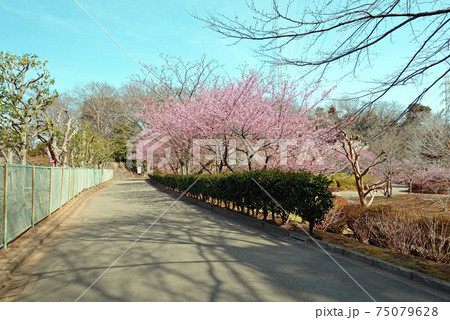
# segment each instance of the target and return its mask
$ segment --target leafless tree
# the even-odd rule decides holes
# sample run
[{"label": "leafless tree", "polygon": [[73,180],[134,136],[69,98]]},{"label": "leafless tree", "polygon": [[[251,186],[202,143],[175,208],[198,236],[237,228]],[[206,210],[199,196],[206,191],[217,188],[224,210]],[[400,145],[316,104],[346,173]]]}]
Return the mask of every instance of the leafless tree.
[{"label": "leafless tree", "polygon": [[161,67],[145,64],[145,76],[135,75],[134,80],[146,86],[151,92],[150,98],[164,100],[171,98],[175,98],[184,101],[194,96],[195,92],[201,85],[209,82],[213,82],[217,80],[216,71],[219,65],[216,61],[212,60],[207,61],[206,56],[202,56],[198,61],[187,62],[178,57],[172,57],[162,54],[159,56],[163,59],[163,63]]},{"label": "leafless tree", "polygon": [[[364,111],[359,113],[361,115],[355,119],[346,127],[346,132],[350,133],[350,132],[360,137],[360,140],[364,142],[369,142],[381,130],[385,128],[401,114],[401,108],[396,102],[376,102],[367,107]],[[360,100],[351,99],[348,97],[344,97],[336,102],[336,115],[334,120],[337,122],[346,122],[356,114],[360,108],[361,108],[367,103]]]},{"label": "leafless tree", "polygon": [[370,149],[374,154],[378,154],[385,150],[385,161],[377,166],[377,170],[383,177],[386,182],[384,193],[387,197],[392,196],[392,183],[393,177],[399,173],[399,171],[403,164],[401,160],[406,156],[406,142],[405,135],[401,127],[396,127],[391,128],[384,135],[375,140],[371,141],[370,145]]},{"label": "leafless tree", "polygon": [[141,111],[149,96],[151,96],[151,90],[146,86],[140,82],[131,81],[120,88],[119,91],[120,96],[121,106],[117,114],[117,118],[122,118],[130,127],[138,129],[141,131],[144,129],[146,124],[141,121],[143,120],[139,116]]},{"label": "leafless tree", "polygon": [[[408,144],[409,151],[423,164],[422,175],[422,185],[433,192],[434,195],[424,196],[424,199],[438,203],[445,211],[450,200],[450,125],[442,114],[425,116],[417,125],[411,125],[408,129],[410,137]],[[445,195],[440,195],[441,192]]]},{"label": "leafless tree", "polygon": [[[277,64],[298,66],[306,68],[305,73],[314,73],[320,78],[330,69],[337,67],[342,70],[342,66],[353,66],[346,75],[352,74],[357,80],[372,65],[376,55],[391,55],[394,48],[389,46],[408,37],[410,47],[408,59],[398,61],[398,69],[385,74],[366,92],[359,95],[367,97],[367,103],[363,104],[354,115],[357,116],[374,102],[379,100],[395,87],[413,83],[420,89],[419,94],[415,97],[411,97],[411,103],[417,102],[450,71],[449,62],[450,7],[446,1],[407,0],[339,1],[319,1],[299,2],[298,9],[294,9],[294,1],[290,0],[282,1],[272,0],[272,7],[264,9],[263,4],[256,4],[254,0],[249,0],[248,5],[251,16],[250,20],[237,16],[231,17],[218,13],[210,13],[202,17],[194,11],[193,16],[201,20],[211,29],[238,42],[248,40],[257,42],[261,45],[257,52]],[[303,50],[288,57],[289,50],[280,50],[292,45]],[[396,122],[405,114],[407,110],[394,121]],[[320,44],[331,43],[329,46]]]},{"label": "leafless tree", "polygon": [[68,163],[69,149],[70,143],[77,130],[76,124],[79,118],[80,110],[78,110],[73,105],[73,99],[67,95],[61,95],[57,101],[42,112],[39,120],[41,125],[45,130],[39,133],[38,137],[47,147],[47,152],[49,159],[53,159],[56,166],[66,166]]},{"label": "leafless tree", "polygon": [[74,96],[78,105],[81,110],[81,118],[92,125],[94,129],[98,131],[101,136],[106,137],[110,135],[114,125],[117,121],[117,115],[121,108],[120,98],[118,90],[105,82],[91,82],[84,86],[75,90]]},{"label": "leafless tree", "polygon": [[[172,57],[165,55],[159,55],[163,60],[162,66],[144,65],[145,76],[135,75],[133,80],[141,84],[147,88],[147,99],[151,99],[162,102],[173,100],[177,100],[183,102],[193,98],[201,85],[218,82],[218,77],[216,72],[220,65],[215,60],[207,60],[206,56],[202,56],[198,61],[187,62],[178,57]],[[190,173],[193,167],[192,148],[192,143],[188,141],[178,145],[179,152],[175,152],[179,162],[179,166],[182,173]]]},{"label": "leafless tree", "polygon": [[413,125],[406,129],[410,137],[408,144],[409,151],[415,156],[427,162],[439,162],[441,165],[450,166],[450,124],[447,123],[442,115],[437,115],[433,114],[425,117],[417,125]]},{"label": "leafless tree", "polygon": [[[381,189],[386,183],[386,181],[379,181],[370,185],[364,182],[364,176],[374,167],[386,161],[384,149],[382,150],[368,166],[364,169],[361,168],[361,151],[365,149],[366,145],[362,144],[358,141],[359,137],[352,134],[348,135],[344,132],[342,132],[342,136],[341,143],[342,149],[337,149],[336,151],[344,155],[350,163],[352,171],[354,175],[358,194],[361,206],[366,207],[370,206],[374,198],[376,191]],[[367,202],[367,196],[372,195],[371,201]]]}]

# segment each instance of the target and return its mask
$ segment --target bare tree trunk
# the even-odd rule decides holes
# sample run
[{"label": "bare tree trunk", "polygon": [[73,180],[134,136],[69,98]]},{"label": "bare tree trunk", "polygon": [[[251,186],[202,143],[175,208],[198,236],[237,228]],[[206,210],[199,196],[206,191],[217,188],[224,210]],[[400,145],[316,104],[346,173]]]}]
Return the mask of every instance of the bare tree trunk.
[{"label": "bare tree trunk", "polygon": [[373,198],[368,204],[366,200],[366,196],[377,190],[387,182],[378,182],[374,184],[364,186],[364,182],[363,177],[368,173],[370,169],[379,164],[387,160],[381,157],[386,153],[383,149],[380,153],[365,170],[361,170],[359,163],[360,152],[362,151],[365,146],[357,147],[356,144],[359,138],[360,137],[351,135],[350,137],[343,131],[343,140],[341,140],[341,143],[343,151],[337,150],[336,151],[342,154],[347,158],[351,165],[354,176],[358,194],[361,206],[368,207],[372,202]]},{"label": "bare tree trunk", "polygon": [[6,158],[8,162],[9,163],[13,163],[13,157],[14,153],[12,149],[8,149],[7,153],[7,157]]},{"label": "bare tree trunk", "polygon": [[363,180],[361,176],[357,174],[354,174],[355,178],[356,185],[359,199],[361,206],[366,207],[368,206],[364,193],[365,193],[364,189]]},{"label": "bare tree trunk", "polygon": [[7,164],[9,164],[13,163],[13,158],[14,152],[12,148],[2,148],[1,151],[4,157]]},{"label": "bare tree trunk", "polygon": [[26,125],[22,125],[20,133],[20,144],[19,146],[18,155],[20,159],[20,164],[25,165],[26,165],[27,161],[28,147],[28,128]]},{"label": "bare tree trunk", "polygon": [[309,225],[309,235],[312,236],[313,236],[313,229],[314,225],[312,221],[308,221]]},{"label": "bare tree trunk", "polygon": [[393,194],[392,179],[392,173],[389,173],[389,182],[388,180],[389,188],[389,193],[388,197],[391,197]]},{"label": "bare tree trunk", "polygon": [[22,147],[19,152],[20,164],[22,165],[26,165],[27,163],[27,157],[28,149],[27,151],[26,147]]}]

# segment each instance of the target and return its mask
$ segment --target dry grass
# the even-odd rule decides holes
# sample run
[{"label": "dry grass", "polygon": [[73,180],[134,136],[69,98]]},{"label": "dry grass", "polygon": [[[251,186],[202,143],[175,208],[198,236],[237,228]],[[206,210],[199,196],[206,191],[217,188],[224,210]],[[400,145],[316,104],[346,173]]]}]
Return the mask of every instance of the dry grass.
[{"label": "dry grass", "polygon": [[444,214],[450,216],[450,211],[448,210],[444,212],[439,204],[425,199],[425,197],[430,197],[430,195],[414,194],[407,194],[403,195],[395,195],[389,198],[385,197],[380,197],[374,199],[373,205],[389,205],[395,208],[400,209],[413,214],[419,214],[440,215]]},{"label": "dry grass", "polygon": [[51,164],[50,159],[46,156],[36,156],[32,157],[28,157],[27,160],[28,161],[33,164],[37,166],[50,166]]}]

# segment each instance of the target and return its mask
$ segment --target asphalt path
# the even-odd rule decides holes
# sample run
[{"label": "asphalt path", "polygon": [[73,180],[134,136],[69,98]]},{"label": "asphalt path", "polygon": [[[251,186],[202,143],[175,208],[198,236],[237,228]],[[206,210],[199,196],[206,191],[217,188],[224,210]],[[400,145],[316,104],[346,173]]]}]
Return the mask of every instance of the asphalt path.
[{"label": "asphalt path", "polygon": [[10,298],[16,301],[290,301],[374,301],[428,301],[449,301],[449,295],[361,263],[337,255],[332,257],[342,266],[337,265],[329,256],[319,249],[301,244],[293,244],[233,220],[229,220],[196,205],[183,202],[151,185],[145,179],[116,181],[90,199],[84,209],[68,218],[62,225],[22,266],[15,274],[11,280],[27,278],[26,284],[17,296]]},{"label": "asphalt path", "polygon": [[[340,196],[351,202],[355,203],[359,203],[359,200],[357,191],[351,190],[347,190],[343,191],[333,192],[333,194]],[[395,195],[401,195],[408,194],[408,186],[400,184],[393,184],[392,187],[392,194]],[[375,198],[378,197],[384,197],[384,196],[383,192],[379,191],[375,194]],[[372,197],[368,196],[368,201]]]}]

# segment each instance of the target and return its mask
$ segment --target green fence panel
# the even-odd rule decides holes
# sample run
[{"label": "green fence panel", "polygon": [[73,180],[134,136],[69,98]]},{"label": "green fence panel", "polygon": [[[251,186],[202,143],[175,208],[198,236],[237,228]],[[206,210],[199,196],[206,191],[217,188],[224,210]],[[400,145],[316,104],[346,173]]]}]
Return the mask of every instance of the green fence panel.
[{"label": "green fence panel", "polygon": [[84,189],[84,180],[85,170],[82,168],[80,168],[79,179],[80,177],[80,186],[79,184],[80,191],[81,193]]},{"label": "green fence panel", "polygon": [[50,195],[50,168],[42,167],[35,167],[35,181],[34,185],[35,189],[34,204],[34,219],[35,223],[40,221],[47,217],[49,213]]},{"label": "green fence panel", "polygon": [[8,234],[6,238],[8,242],[14,239],[21,234],[31,226],[32,202],[32,166],[22,166],[8,165],[7,178],[7,226],[6,230]]},{"label": "green fence panel", "polygon": [[89,169],[89,175],[88,173],[89,179],[89,188],[92,188],[94,185],[94,169]]},{"label": "green fence panel", "polygon": [[71,177],[70,194],[70,198],[71,200],[75,197],[77,193],[76,192],[76,169],[72,168],[71,169]]},{"label": "green fence panel", "polygon": [[88,169],[88,180],[89,180],[88,184],[88,188],[91,188],[94,184],[93,179],[93,175],[94,177],[93,172],[94,172],[93,169]]},{"label": "green fence panel", "polygon": [[60,206],[61,202],[61,190],[62,172],[62,168],[52,168],[51,196],[51,200],[50,211],[52,213],[57,210]]},{"label": "green fence panel", "polygon": [[68,168],[69,176],[68,184],[69,182],[68,189],[68,201],[70,201],[73,197],[73,192],[74,184],[73,186],[74,178],[74,172],[72,168]]},{"label": "green fence panel", "polygon": [[83,190],[81,189],[82,185],[81,179],[82,177],[82,169],[78,168],[76,168],[74,169],[75,173],[74,175],[75,181],[75,185],[74,190],[76,196],[78,194]]},{"label": "green fence panel", "polygon": [[96,178],[97,174],[96,176],[97,171],[93,169],[92,170],[92,186],[95,186],[96,184]]},{"label": "green fence panel", "polygon": [[88,169],[83,169],[82,177],[83,181],[83,190],[87,189],[88,187]]},{"label": "green fence panel", "polygon": [[[0,164],[0,247],[6,247],[6,244],[27,230],[33,225],[44,219],[51,213],[55,211],[83,191],[113,178],[113,170],[76,168],[60,168],[38,167],[18,165],[6,165]],[[6,180],[4,174],[5,166],[7,170]],[[7,208],[5,217],[4,207]],[[6,200],[4,196],[5,191],[7,195]]]},{"label": "green fence panel", "polygon": [[77,186],[76,191],[77,189],[77,194],[81,193],[83,190],[83,169],[81,168],[76,168],[77,173],[76,175],[77,179],[77,183],[76,184]]},{"label": "green fence panel", "polygon": [[61,205],[63,205],[67,203],[69,199],[69,193],[68,195],[70,182],[69,180],[70,178],[70,173],[69,168],[64,168],[63,171],[62,190]]},{"label": "green fence panel", "polygon": [[0,165],[0,237],[1,235],[0,242],[0,247],[3,247],[4,231],[4,205],[4,165]]},{"label": "green fence panel", "polygon": [[88,175],[87,173],[88,179],[88,188],[91,188],[94,184],[93,180],[93,176],[94,170],[92,169],[87,169],[88,171]]}]

